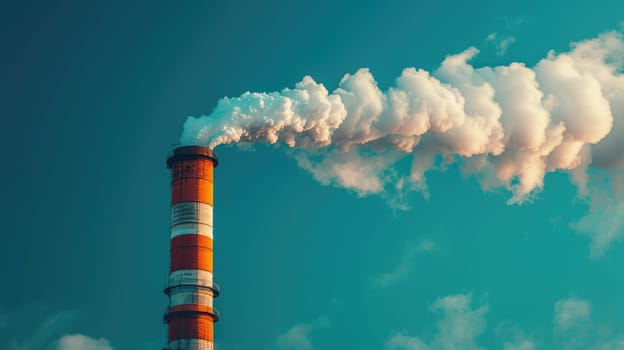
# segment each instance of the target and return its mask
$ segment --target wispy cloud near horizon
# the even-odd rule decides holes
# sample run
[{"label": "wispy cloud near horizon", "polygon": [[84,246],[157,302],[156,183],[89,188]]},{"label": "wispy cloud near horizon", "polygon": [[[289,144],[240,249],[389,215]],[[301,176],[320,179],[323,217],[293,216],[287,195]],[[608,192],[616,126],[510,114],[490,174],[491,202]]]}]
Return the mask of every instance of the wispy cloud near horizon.
[{"label": "wispy cloud near horizon", "polygon": [[386,350],[447,350],[451,349],[456,350],[483,350],[484,348],[477,343],[477,337],[481,335],[486,329],[486,324],[485,315],[490,307],[486,304],[474,308],[472,305],[472,294],[458,294],[438,298],[431,306],[431,310],[441,314],[441,318],[436,324],[436,333],[428,342],[426,338],[409,335],[404,331],[395,332],[386,343]]},{"label": "wispy cloud near horizon", "polygon": [[113,350],[108,340],[101,338],[97,339],[81,334],[72,334],[71,329],[78,317],[79,312],[67,310],[52,312],[48,311],[44,304],[36,302],[22,306],[11,312],[0,312],[0,349],[13,350]]},{"label": "wispy cloud near horizon", "polygon": [[[546,348],[565,350],[579,349],[618,350],[624,349],[624,330],[618,330],[608,323],[596,321],[592,317],[592,305],[589,301],[576,297],[561,298],[553,303],[552,338],[541,332],[539,337],[529,334],[509,321],[500,322],[496,327],[488,329],[486,319],[490,309],[487,303],[475,307],[472,299],[472,295],[469,293],[450,295],[438,298],[430,307],[431,311],[439,313],[440,317],[436,324],[435,334],[425,334],[421,336],[412,336],[406,331],[394,331],[387,340],[385,346],[387,350],[483,350],[487,347],[479,340],[492,332],[499,338],[500,346],[505,350],[531,350]],[[542,326],[534,325],[534,329],[542,329]]]},{"label": "wispy cloud near horizon", "polygon": [[59,339],[57,345],[57,350],[113,350],[113,349],[107,339],[102,338],[96,339],[80,334],[72,334],[70,335],[66,335]]},{"label": "wispy cloud near horizon", "polygon": [[331,322],[330,319],[324,316],[321,316],[314,321],[306,323],[300,323],[296,324],[290,328],[276,339],[276,344],[280,349],[289,350],[310,350],[314,349],[312,338],[312,333],[317,330],[324,329],[330,326]]}]

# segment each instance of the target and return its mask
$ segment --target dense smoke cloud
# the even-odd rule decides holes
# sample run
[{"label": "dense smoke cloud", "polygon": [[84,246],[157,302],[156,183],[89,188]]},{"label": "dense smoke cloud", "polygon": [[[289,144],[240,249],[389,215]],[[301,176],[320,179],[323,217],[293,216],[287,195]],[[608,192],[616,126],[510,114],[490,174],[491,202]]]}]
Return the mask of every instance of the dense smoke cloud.
[{"label": "dense smoke cloud", "polygon": [[[504,187],[512,193],[508,203],[523,203],[542,189],[546,172],[567,171],[583,195],[588,193],[588,168],[612,170],[624,167],[624,83],[624,43],[621,32],[609,32],[590,40],[572,44],[570,52],[560,53],[550,52],[532,68],[520,63],[494,67],[474,67],[469,62],[479,52],[475,47],[445,58],[437,70],[430,73],[421,69],[405,68],[392,87],[382,92],[369,70],[364,68],[343,77],[337,89],[330,93],[325,86],[307,76],[292,89],[268,93],[245,93],[239,97],[221,99],[210,115],[186,119],[181,143],[215,147],[225,144],[269,143],[287,145],[301,167],[311,172],[318,181],[351,189],[361,195],[379,193],[399,206],[401,193],[408,189],[426,190],[425,176],[428,171],[443,164],[458,161],[464,173],[474,175],[485,189]],[[409,174],[400,172],[395,162],[410,156],[412,164]]]}]

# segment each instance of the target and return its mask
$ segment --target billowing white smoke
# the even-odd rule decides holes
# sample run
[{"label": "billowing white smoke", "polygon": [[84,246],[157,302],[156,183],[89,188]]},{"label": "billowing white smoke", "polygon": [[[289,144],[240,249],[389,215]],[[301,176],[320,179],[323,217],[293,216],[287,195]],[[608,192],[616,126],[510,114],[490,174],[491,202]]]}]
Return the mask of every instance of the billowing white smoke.
[{"label": "billowing white smoke", "polygon": [[[464,173],[476,175],[484,188],[505,187],[511,191],[510,203],[522,203],[542,188],[546,173],[560,170],[569,172],[583,194],[587,189],[587,167],[618,168],[624,166],[624,81],[623,74],[624,42],[620,32],[610,32],[591,40],[573,44],[571,51],[559,54],[551,52],[533,68],[515,62],[507,66],[474,68],[469,62],[479,51],[475,48],[447,57],[435,72],[407,67],[396,80],[396,85],[382,92],[368,69],[360,69],[354,74],[346,74],[332,93],[307,75],[292,89],[269,93],[246,93],[236,98],[222,98],[210,115],[186,119],[181,143],[215,147],[223,144],[263,142],[290,146],[299,165],[309,171],[323,184],[333,184],[354,190],[361,195],[399,193],[408,188],[424,189],[424,173],[441,163],[459,161]],[[412,157],[411,174],[401,174],[393,164],[406,156]]]}]

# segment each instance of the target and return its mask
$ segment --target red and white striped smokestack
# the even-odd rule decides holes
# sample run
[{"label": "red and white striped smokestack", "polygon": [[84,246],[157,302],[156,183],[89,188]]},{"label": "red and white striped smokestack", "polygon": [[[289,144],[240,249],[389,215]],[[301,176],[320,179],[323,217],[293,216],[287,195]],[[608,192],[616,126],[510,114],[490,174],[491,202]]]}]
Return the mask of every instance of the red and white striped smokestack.
[{"label": "red and white striped smokestack", "polygon": [[164,319],[168,324],[168,350],[214,350],[213,323],[218,320],[219,314],[213,307],[213,298],[219,295],[218,287],[213,282],[213,171],[218,162],[210,148],[197,146],[183,146],[175,149],[167,161],[167,166],[172,170],[171,230],[171,249],[170,272],[165,292],[169,297],[169,305]]}]

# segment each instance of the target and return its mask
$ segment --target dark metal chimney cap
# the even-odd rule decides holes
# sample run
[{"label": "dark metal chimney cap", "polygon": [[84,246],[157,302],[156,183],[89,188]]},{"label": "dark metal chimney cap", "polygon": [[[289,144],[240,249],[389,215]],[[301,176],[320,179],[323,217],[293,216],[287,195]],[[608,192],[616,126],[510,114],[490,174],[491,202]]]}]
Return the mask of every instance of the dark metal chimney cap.
[{"label": "dark metal chimney cap", "polygon": [[216,155],[211,148],[203,146],[179,146],[174,149],[170,154],[167,159],[167,167],[171,168],[173,163],[178,161],[187,160],[208,159],[213,162],[214,166],[218,166],[219,161]]}]

